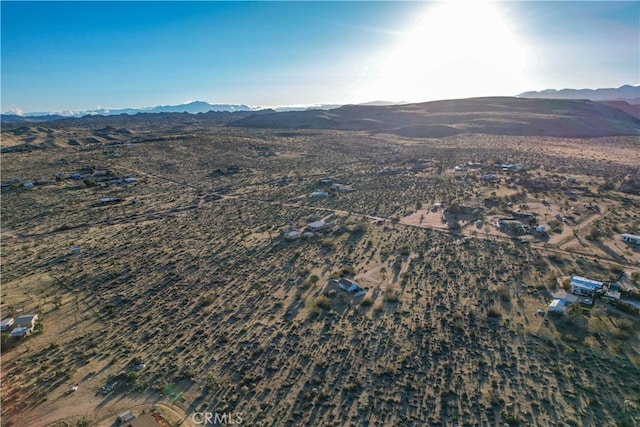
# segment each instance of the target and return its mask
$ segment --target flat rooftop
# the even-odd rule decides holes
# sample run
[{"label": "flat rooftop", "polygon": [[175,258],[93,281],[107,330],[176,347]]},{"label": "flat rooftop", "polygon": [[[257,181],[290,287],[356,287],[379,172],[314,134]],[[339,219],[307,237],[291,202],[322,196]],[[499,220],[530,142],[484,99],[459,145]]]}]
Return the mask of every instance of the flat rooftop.
[{"label": "flat rooftop", "polygon": [[603,287],[603,283],[598,281],[593,280],[578,276],[574,276],[571,281],[571,285],[577,284],[578,285],[594,289],[598,289]]}]

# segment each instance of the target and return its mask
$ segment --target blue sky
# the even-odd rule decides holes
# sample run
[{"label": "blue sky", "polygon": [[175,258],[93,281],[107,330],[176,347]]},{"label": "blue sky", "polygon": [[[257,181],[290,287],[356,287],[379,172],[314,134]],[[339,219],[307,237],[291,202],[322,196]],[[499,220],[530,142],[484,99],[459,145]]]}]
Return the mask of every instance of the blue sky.
[{"label": "blue sky", "polygon": [[238,103],[259,106],[365,102],[374,100],[413,101],[492,95],[513,95],[527,90],[611,87],[640,83],[640,2],[404,2],[31,2],[1,1],[1,111],[61,111],[177,104],[196,99],[216,103]]}]

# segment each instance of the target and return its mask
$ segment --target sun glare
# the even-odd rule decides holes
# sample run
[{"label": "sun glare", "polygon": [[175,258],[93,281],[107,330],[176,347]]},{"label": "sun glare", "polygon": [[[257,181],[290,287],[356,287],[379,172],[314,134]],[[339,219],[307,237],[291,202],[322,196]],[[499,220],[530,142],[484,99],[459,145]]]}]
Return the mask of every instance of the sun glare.
[{"label": "sun glare", "polygon": [[473,2],[451,2],[430,4],[414,28],[408,31],[406,37],[381,66],[378,74],[365,89],[362,98],[375,99],[415,101],[493,95],[511,95],[528,88],[525,76],[526,49],[518,40],[513,28],[495,3],[477,1]]}]

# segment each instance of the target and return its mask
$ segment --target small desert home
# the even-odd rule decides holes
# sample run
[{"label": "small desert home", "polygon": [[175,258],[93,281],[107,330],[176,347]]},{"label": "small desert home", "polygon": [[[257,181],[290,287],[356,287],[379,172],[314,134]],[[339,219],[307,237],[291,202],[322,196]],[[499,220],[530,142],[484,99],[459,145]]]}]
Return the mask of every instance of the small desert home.
[{"label": "small desert home", "polygon": [[564,293],[565,292],[561,292],[553,294],[553,299],[549,305],[547,309],[549,313],[565,314],[569,306],[577,301],[577,297],[573,295]]},{"label": "small desert home", "polygon": [[284,235],[286,240],[294,240],[299,239],[302,233],[298,231],[294,230],[288,232]]},{"label": "small desert home", "polygon": [[640,245],[640,235],[628,234],[624,233],[626,234],[621,234],[621,240],[627,243],[638,245]]},{"label": "small desert home", "polygon": [[603,287],[603,283],[598,281],[593,280],[578,276],[574,276],[571,280],[570,285],[570,291],[574,294],[588,296],[592,296],[596,292],[600,291]]},{"label": "small desert home", "polygon": [[330,225],[324,221],[320,220],[318,221],[312,222],[307,225],[307,230],[314,232],[315,232],[321,231],[325,229]]},{"label": "small desert home", "polygon": [[38,314],[30,314],[26,315],[20,316],[15,319],[15,326],[9,335],[12,337],[22,337],[27,336],[34,332],[35,327],[38,320]]},{"label": "small desert home", "polygon": [[344,278],[340,278],[338,282],[338,286],[342,289],[348,292],[354,292],[358,290],[359,286],[357,282]]}]

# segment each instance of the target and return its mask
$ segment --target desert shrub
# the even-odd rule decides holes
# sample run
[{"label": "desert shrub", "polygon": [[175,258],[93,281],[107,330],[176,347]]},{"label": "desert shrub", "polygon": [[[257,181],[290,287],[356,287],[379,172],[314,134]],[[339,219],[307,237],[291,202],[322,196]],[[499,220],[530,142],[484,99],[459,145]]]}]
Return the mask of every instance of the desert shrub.
[{"label": "desert shrub", "polygon": [[213,295],[205,295],[200,298],[200,304],[201,306],[205,306],[209,305],[213,303],[214,299]]},{"label": "desert shrub", "polygon": [[344,275],[353,275],[355,274],[355,270],[353,266],[344,266],[340,271],[341,274]]},{"label": "desert shrub", "polygon": [[394,286],[388,285],[384,293],[384,301],[389,302],[398,302],[399,300],[399,296],[397,291]]},{"label": "desert shrub", "polygon": [[488,310],[487,315],[488,317],[493,318],[500,318],[502,315],[501,311],[496,307],[492,307]]},{"label": "desert shrub", "polygon": [[217,377],[212,373],[208,373],[205,382],[206,387],[210,389],[215,389],[219,386],[219,382]]},{"label": "desert shrub", "polygon": [[[325,295],[330,298],[334,297],[336,294],[337,293],[335,289],[331,289],[333,290],[325,291],[324,294]],[[345,294],[341,294],[342,297]]]},{"label": "desert shrub", "polygon": [[509,413],[503,411],[501,415],[502,419],[503,422],[510,426],[516,426],[520,425],[523,421],[519,416],[515,414]]},{"label": "desert shrub", "polygon": [[561,255],[553,253],[554,254],[550,254],[548,257],[549,260],[558,264],[563,264],[566,262],[566,258]]},{"label": "desert shrub", "polygon": [[7,332],[3,332],[0,337],[0,348],[5,349],[7,344],[9,343],[9,333]]},{"label": "desert shrub", "polygon": [[44,333],[45,329],[45,326],[42,320],[40,319],[38,319],[35,324],[34,327],[34,331],[40,333]]},{"label": "desert shrub", "polygon": [[367,231],[369,227],[369,223],[367,222],[359,222],[353,226],[353,232],[358,233],[363,233]]},{"label": "desert shrub", "polygon": [[563,225],[560,221],[554,220],[552,220],[547,223],[550,228],[552,232],[557,233],[559,234],[563,232]]},{"label": "desert shrub", "polygon": [[631,335],[630,332],[619,328],[612,328],[611,331],[611,335],[617,339],[621,341],[625,341],[629,339]]},{"label": "desert shrub", "polygon": [[131,372],[127,375],[126,380],[129,383],[135,383],[138,377],[138,374],[135,372]]},{"label": "desert shrub", "polygon": [[336,244],[335,239],[331,238],[323,238],[320,242],[322,246],[328,249],[330,249],[332,250],[336,248]]},{"label": "desert shrub", "polygon": [[391,376],[393,376],[397,375],[399,370],[398,369],[394,364],[389,363],[389,364],[386,365],[384,369],[384,374]]},{"label": "desert shrub", "polygon": [[637,315],[639,314],[639,309],[634,306],[630,304],[623,301],[616,301],[615,303],[614,301],[614,306],[618,309],[622,311],[630,314]]},{"label": "desert shrub", "polygon": [[306,279],[299,284],[299,288],[305,290],[310,288],[311,287],[312,287],[311,281],[310,281]]},{"label": "desert shrub", "polygon": [[580,322],[577,321],[584,319],[582,308],[579,303],[575,303],[570,305],[566,311],[566,319],[568,323],[576,327]]},{"label": "desert shrub", "polygon": [[603,237],[605,233],[603,231],[598,225],[592,225],[589,232],[586,236],[586,239],[593,241],[596,241]]},{"label": "desert shrub", "polygon": [[498,287],[497,294],[499,296],[500,300],[506,303],[506,302],[510,302],[511,298],[510,292],[509,288],[505,285],[502,285]]},{"label": "desert shrub", "polygon": [[317,305],[313,304],[312,304],[307,307],[309,317],[313,318],[318,317],[321,315],[322,311]]},{"label": "desert shrub", "polygon": [[628,319],[619,319],[617,323],[619,328],[624,331],[631,332],[634,330],[634,325],[632,321]]},{"label": "desert shrub", "polygon": [[615,265],[610,268],[610,271],[616,275],[616,276],[620,276],[624,273],[624,269],[618,266]]},{"label": "desert shrub", "polygon": [[373,300],[370,296],[366,296],[361,302],[361,304],[363,307],[367,307],[372,305],[373,304]]},{"label": "desert shrub", "polygon": [[327,296],[323,295],[321,295],[315,299],[314,304],[315,306],[325,310],[329,310],[331,308],[331,304],[330,300]]}]

